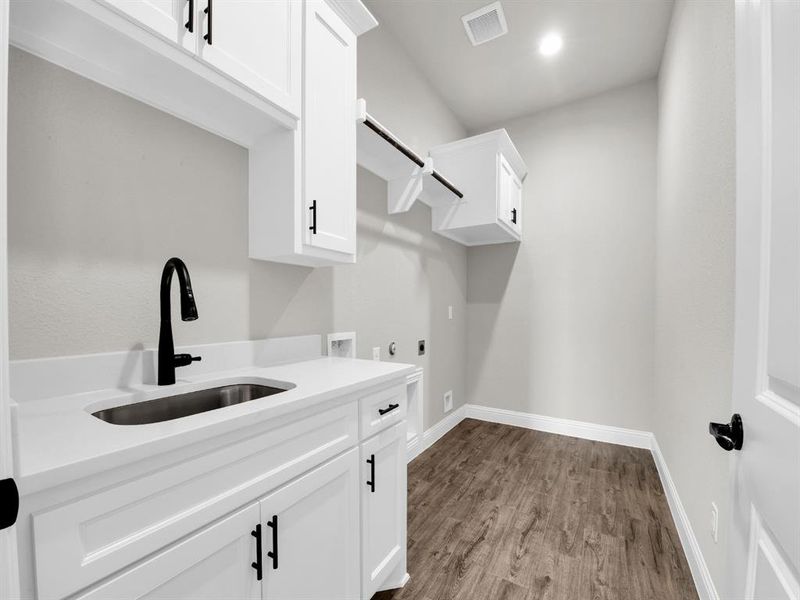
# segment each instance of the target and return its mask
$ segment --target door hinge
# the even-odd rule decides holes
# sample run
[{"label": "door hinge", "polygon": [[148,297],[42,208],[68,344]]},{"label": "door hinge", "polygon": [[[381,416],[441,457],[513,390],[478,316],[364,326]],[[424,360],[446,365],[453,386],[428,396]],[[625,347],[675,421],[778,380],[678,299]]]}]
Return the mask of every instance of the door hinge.
[{"label": "door hinge", "polygon": [[18,489],[14,480],[10,478],[0,481],[0,529],[4,529],[13,526],[16,522],[19,509],[19,496]]}]

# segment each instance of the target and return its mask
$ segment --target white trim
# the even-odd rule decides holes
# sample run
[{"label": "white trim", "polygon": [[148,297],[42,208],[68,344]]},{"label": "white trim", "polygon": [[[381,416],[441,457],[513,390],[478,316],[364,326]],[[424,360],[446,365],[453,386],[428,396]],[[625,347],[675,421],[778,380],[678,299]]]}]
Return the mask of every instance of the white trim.
[{"label": "white trim", "polygon": [[422,439],[422,443],[418,454],[420,454],[429,448],[456,426],[465,418],[465,406],[461,406],[456,408],[436,424],[424,432]]},{"label": "white trim", "polygon": [[651,452],[653,456],[676,528],[689,565],[700,600],[719,600],[719,596],[693,530],[688,516],[681,501],[677,490],[655,436],[651,434],[652,438]]},{"label": "white trim", "polygon": [[651,451],[662,485],[700,600],[719,600],[719,596],[688,517],[655,436],[652,432],[622,428],[476,405],[468,404],[456,409],[424,433],[420,452],[410,456],[409,460],[430,447],[466,418],[498,423],[567,436],[646,449]]},{"label": "white trim", "polygon": [[[415,435],[407,439],[407,461],[409,462],[418,456],[423,450],[422,440],[423,422],[424,392],[424,369],[420,367],[406,377],[408,399],[407,408],[407,418],[410,424],[413,418],[413,424]],[[412,401],[409,393],[412,388],[416,391],[416,398]]]},{"label": "white trim", "polygon": [[[13,476],[13,449],[11,441],[11,413],[9,395],[8,339],[7,230],[7,111],[9,0],[0,0],[0,181],[2,185],[0,189],[0,479]],[[15,598],[19,596],[19,576],[17,548],[17,525],[0,531],[0,571],[3,575],[0,579],[0,598]]]},{"label": "white trim", "polygon": [[567,436],[633,447],[651,449],[652,432],[615,427],[565,419],[476,405],[466,405],[466,417],[490,422],[499,423]]}]

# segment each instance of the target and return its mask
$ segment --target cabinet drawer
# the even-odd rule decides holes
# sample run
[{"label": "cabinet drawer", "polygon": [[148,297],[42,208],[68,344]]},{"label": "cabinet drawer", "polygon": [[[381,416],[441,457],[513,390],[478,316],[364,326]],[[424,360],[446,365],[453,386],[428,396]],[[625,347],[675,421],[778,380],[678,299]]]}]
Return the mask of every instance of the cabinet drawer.
[{"label": "cabinet drawer", "polygon": [[42,598],[60,598],[77,591],[137,561],[238,508],[352,446],[357,443],[357,403],[351,402],[248,437],[180,463],[33,516],[33,531],[38,595]]},{"label": "cabinet drawer", "polygon": [[406,385],[397,385],[361,398],[359,402],[361,434],[362,440],[367,438],[384,429],[405,419],[407,410]]}]

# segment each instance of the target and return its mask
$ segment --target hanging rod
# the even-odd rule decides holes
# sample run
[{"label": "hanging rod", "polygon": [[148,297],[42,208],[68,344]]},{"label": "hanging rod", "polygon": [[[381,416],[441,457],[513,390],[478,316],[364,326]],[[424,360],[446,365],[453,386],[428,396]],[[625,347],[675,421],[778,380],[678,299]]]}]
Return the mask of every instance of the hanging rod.
[{"label": "hanging rod", "polygon": [[384,129],[377,123],[373,121],[367,116],[363,123],[374,131],[381,137],[413,162],[420,167],[424,167],[424,161],[415,153],[393,137],[389,132]]},{"label": "hanging rod", "polygon": [[[386,130],[376,122],[370,119],[368,114],[363,122],[368,127],[419,167],[424,167],[425,161],[414,152],[392,136],[391,133]],[[463,193],[458,190],[454,185],[438,172],[434,170],[431,176],[460,199],[463,199]]]},{"label": "hanging rod", "polygon": [[451,183],[443,176],[434,170],[431,176],[438,181],[446,188],[450,191],[460,199],[463,199],[463,193],[461,192]]}]

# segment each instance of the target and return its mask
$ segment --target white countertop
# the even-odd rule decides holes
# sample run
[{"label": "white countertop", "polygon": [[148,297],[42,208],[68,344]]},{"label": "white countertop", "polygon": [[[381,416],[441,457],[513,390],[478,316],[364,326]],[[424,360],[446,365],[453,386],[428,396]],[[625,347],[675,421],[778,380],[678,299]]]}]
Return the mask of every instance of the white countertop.
[{"label": "white countertop", "polygon": [[[13,408],[16,420],[17,484],[24,495],[166,452],[184,446],[368,388],[402,378],[416,370],[414,365],[351,359],[322,357],[301,362],[264,367],[251,367],[179,378],[175,385],[163,387],[142,384],[119,389],[110,389],[23,402]],[[236,382],[269,384],[277,382],[293,383],[296,387],[276,395],[169,421],[143,425],[112,425],[92,416],[92,412],[105,408],[230,384]]]}]

